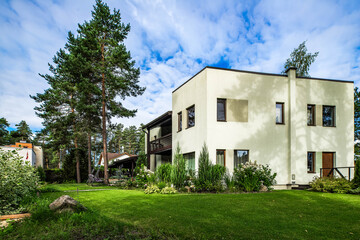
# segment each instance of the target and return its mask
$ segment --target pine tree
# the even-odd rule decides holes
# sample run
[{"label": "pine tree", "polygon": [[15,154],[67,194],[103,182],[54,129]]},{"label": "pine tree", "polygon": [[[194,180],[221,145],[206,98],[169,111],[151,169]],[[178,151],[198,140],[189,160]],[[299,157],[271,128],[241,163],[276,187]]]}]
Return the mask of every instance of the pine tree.
[{"label": "pine tree", "polygon": [[10,125],[7,120],[3,117],[1,118],[0,119],[0,146],[4,145],[9,143],[9,139],[10,135],[8,130],[7,129]]},{"label": "pine tree", "polygon": [[121,18],[119,10],[114,10],[112,14],[107,5],[100,0],[97,0],[92,13],[92,19],[79,26],[79,32],[80,36],[88,40],[91,46],[90,50],[93,54],[88,55],[88,60],[93,68],[94,77],[98,79],[98,83],[101,87],[101,95],[99,95],[101,102],[102,131],[104,159],[104,167],[105,177],[104,182],[108,184],[108,178],[107,139],[107,128],[106,124],[113,116],[122,117],[133,117],[137,110],[130,110],[125,108],[122,103],[117,101],[117,97],[123,100],[127,97],[132,96],[136,96],[142,94],[145,89],[138,86],[138,79],[141,71],[135,67],[135,61],[132,60],[130,54],[126,49],[124,42],[130,29],[130,24],[125,25],[121,22]]},{"label": "pine tree", "polygon": [[29,126],[26,122],[27,121],[22,120],[20,123],[15,125],[17,127],[16,131],[11,135],[15,138],[15,141],[19,141],[21,140],[25,141],[30,142],[32,137],[32,132]]},{"label": "pine tree", "polygon": [[296,74],[297,76],[306,77],[310,77],[309,72],[310,65],[314,62],[316,57],[318,56],[319,52],[315,52],[314,54],[308,53],[307,54],[306,41],[304,41],[295,49],[293,51],[290,55],[290,58],[287,59],[284,65],[284,69],[282,73],[284,74],[286,70],[290,67],[296,67]]}]

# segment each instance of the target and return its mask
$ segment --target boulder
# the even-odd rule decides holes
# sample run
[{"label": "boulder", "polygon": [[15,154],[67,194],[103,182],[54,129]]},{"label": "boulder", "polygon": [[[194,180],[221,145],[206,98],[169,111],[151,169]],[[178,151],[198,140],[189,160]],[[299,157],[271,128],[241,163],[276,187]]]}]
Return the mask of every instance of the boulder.
[{"label": "boulder", "polygon": [[267,186],[263,185],[261,185],[259,191],[262,192],[267,192],[268,190]]},{"label": "boulder", "polygon": [[49,207],[51,210],[59,212],[59,213],[64,212],[75,212],[88,210],[85,207],[75,200],[69,196],[67,195],[63,195],[50,204]]}]

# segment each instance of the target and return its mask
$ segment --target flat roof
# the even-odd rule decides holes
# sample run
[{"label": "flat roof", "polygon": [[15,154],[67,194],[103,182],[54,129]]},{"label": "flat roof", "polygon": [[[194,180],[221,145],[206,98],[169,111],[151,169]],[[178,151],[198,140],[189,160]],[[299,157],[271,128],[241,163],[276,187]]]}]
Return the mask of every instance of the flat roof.
[{"label": "flat roof", "polygon": [[158,124],[162,122],[168,118],[171,118],[172,114],[172,111],[168,111],[166,112],[150,122],[146,124],[142,127],[143,129],[151,127]]},{"label": "flat roof", "polygon": [[[220,70],[237,72],[254,74],[267,75],[272,76],[283,77],[287,77],[287,75],[281,74],[268,73],[251,71],[223,68],[218,67],[206,66],[193,76],[178,87],[174,90],[171,92],[173,93],[176,91],[200,73],[207,68],[211,69]],[[354,83],[354,81],[341,80],[331,79],[318,78],[310,77],[297,77],[297,78],[313,80],[331,81],[333,82],[352,83]]]}]

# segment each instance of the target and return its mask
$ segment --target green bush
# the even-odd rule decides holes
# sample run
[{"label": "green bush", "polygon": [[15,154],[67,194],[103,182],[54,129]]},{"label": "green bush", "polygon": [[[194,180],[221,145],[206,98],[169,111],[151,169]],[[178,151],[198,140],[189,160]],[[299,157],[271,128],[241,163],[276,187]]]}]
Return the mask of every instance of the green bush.
[{"label": "green bush", "polygon": [[204,144],[204,145],[201,152],[200,153],[199,160],[198,177],[195,181],[195,185],[197,190],[200,191],[214,191],[218,192],[223,190],[222,181],[224,177],[226,170],[227,169],[223,166],[218,165],[214,165],[210,162],[208,150],[206,144]]},{"label": "green bush", "polygon": [[139,172],[135,177],[136,181],[138,187],[144,188],[150,183],[154,183],[155,181],[155,174],[146,167],[147,166],[141,165]]},{"label": "green bush", "polygon": [[228,173],[230,172],[226,172],[224,176],[224,180],[227,188],[230,192],[234,192],[236,191],[235,182],[233,176]]},{"label": "green bush", "polygon": [[168,163],[164,164],[162,164],[158,167],[157,167],[156,171],[156,175],[159,181],[162,182],[170,183],[171,182],[171,178],[172,164]]},{"label": "green bush", "polygon": [[341,178],[315,178],[310,184],[311,190],[320,192],[339,193],[351,193],[352,187],[352,186],[351,182],[345,179]]},{"label": "green bush", "polygon": [[270,167],[259,164],[249,162],[238,167],[240,168],[235,168],[233,175],[235,187],[239,190],[249,192],[255,191],[259,191],[261,186],[262,185],[266,186],[269,190],[269,188],[276,183],[275,182],[276,173],[272,174]]},{"label": "green bush", "polygon": [[19,156],[16,151],[4,151],[0,150],[0,215],[6,214],[17,213],[23,211],[24,209],[22,205],[25,200],[31,198],[35,194],[38,187],[39,177],[36,173],[35,169],[27,163],[24,163],[23,158]]},{"label": "green bush", "polygon": [[64,169],[59,169],[55,168],[57,169],[46,169],[44,170],[45,174],[45,181],[50,183],[54,183],[54,182],[58,183],[62,183],[66,181],[65,175],[64,173]]},{"label": "green bush", "polygon": [[181,153],[181,151],[179,145],[177,145],[177,146],[174,157],[173,165],[171,173],[171,181],[174,186],[179,189],[180,188],[185,186],[186,185],[187,177],[187,173],[185,165],[185,161]]},{"label": "green bush", "polygon": [[162,194],[173,194],[177,193],[177,190],[175,188],[171,187],[167,187],[163,188],[160,192]]},{"label": "green bush", "polygon": [[160,190],[161,190],[167,186],[168,185],[164,182],[159,182],[157,186],[158,186]]},{"label": "green bush", "polygon": [[144,191],[146,195],[147,194],[158,193],[160,192],[160,189],[155,185],[150,185],[146,187]]},{"label": "green bush", "polygon": [[37,170],[37,173],[41,182],[42,180],[43,182],[46,181],[46,177],[45,172],[43,168],[44,167],[38,166],[36,170]]}]

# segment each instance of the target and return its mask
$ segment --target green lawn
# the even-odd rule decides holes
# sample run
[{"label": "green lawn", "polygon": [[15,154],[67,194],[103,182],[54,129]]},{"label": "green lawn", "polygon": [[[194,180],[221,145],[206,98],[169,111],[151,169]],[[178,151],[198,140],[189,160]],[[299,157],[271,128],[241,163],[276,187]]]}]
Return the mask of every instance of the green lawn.
[{"label": "green lawn", "polygon": [[85,184],[81,183],[80,184],[76,183],[66,183],[62,184],[47,184],[42,187],[41,188],[42,191],[46,190],[63,191],[71,191],[82,190],[101,189],[114,189],[116,188],[112,186],[108,186],[100,183],[94,183],[92,186],[90,185]]},{"label": "green lawn", "polygon": [[[55,215],[46,210],[34,214],[33,218],[15,226],[12,231],[6,235],[6,239],[26,238],[41,239],[71,238],[96,239],[140,238],[187,239],[329,239],[359,239],[360,233],[360,196],[309,192],[305,191],[277,191],[265,193],[235,194],[186,194],[164,195],[157,194],[145,195],[142,191],[109,189],[105,191],[83,192],[74,192],[66,193],[79,201],[91,210],[87,213],[70,215]],[[65,193],[56,192],[42,194],[42,204],[46,204]]]}]

